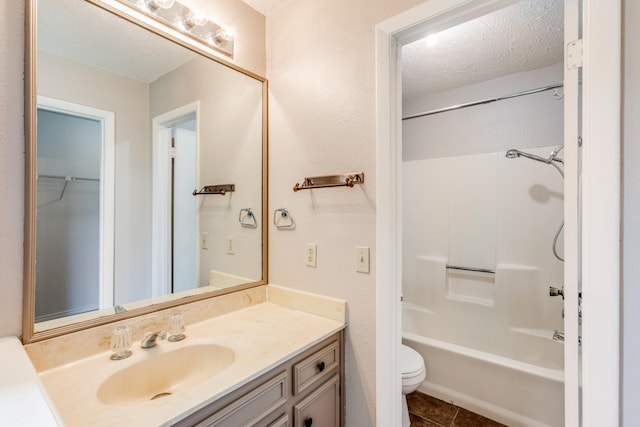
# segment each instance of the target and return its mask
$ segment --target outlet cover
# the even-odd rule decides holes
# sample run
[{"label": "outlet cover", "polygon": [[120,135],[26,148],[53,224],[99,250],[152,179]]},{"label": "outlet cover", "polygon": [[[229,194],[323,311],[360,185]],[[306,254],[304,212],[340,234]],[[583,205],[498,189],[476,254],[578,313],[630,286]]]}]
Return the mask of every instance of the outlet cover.
[{"label": "outlet cover", "polygon": [[316,264],[317,266],[316,257],[317,245],[314,243],[307,243],[305,246],[305,266],[316,267]]}]

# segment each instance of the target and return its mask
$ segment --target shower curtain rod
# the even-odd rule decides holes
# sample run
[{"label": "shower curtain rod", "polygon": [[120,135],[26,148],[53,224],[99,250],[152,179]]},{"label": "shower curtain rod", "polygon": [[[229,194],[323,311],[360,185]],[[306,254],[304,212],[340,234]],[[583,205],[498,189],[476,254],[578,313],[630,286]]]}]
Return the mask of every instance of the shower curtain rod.
[{"label": "shower curtain rod", "polygon": [[461,109],[474,106],[487,104],[503,100],[534,94],[555,89],[562,88],[564,84],[555,84],[512,94],[494,98],[489,98],[485,99],[452,106],[433,110],[408,116],[402,118],[402,121],[417,118],[432,115],[455,110]]}]

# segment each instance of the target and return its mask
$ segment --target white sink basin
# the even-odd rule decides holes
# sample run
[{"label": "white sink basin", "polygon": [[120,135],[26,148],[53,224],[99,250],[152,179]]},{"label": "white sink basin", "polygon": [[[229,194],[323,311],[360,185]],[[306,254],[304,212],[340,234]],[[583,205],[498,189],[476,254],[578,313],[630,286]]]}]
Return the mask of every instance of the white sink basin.
[{"label": "white sink basin", "polygon": [[109,405],[132,405],[172,395],[211,378],[232,364],[235,358],[233,350],[217,344],[195,344],[156,354],[154,349],[149,351],[149,358],[122,369],[107,378],[99,387],[97,391],[97,397],[100,402]]}]

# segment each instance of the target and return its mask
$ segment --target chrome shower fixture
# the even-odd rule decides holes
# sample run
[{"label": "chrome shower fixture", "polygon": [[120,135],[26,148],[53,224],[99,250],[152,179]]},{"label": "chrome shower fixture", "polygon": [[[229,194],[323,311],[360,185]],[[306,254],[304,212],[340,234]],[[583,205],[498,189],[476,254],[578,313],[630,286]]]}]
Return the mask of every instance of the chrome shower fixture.
[{"label": "chrome shower fixture", "polygon": [[[554,167],[559,172],[564,180],[564,170],[556,163],[560,163],[564,167],[564,163],[562,159],[557,157],[560,151],[563,149],[564,145],[560,145],[551,152],[548,158],[544,158],[539,156],[516,149],[510,149],[505,153],[505,157],[512,159],[523,157],[550,165]],[[564,262],[564,258],[558,253],[557,246],[559,237],[564,227],[564,220],[563,220],[554,237],[552,245],[552,250],[553,254],[559,261]]]},{"label": "chrome shower fixture", "polygon": [[564,145],[560,145],[559,147],[553,150],[550,154],[548,158],[544,158],[539,156],[516,149],[511,149],[506,152],[505,156],[512,159],[514,158],[523,157],[527,158],[548,164],[552,164],[552,162],[556,162],[564,164],[563,160],[557,157],[560,151],[563,149]]}]

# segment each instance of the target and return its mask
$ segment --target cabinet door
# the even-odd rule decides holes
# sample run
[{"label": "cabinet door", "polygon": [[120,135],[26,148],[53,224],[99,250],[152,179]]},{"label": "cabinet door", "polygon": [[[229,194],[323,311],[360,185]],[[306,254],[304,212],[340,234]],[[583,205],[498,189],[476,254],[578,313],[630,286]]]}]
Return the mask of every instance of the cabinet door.
[{"label": "cabinet door", "polygon": [[294,406],[294,427],[336,427],[340,425],[340,408],[339,385],[340,387],[339,375],[336,374],[324,384],[319,387],[303,400]]}]

